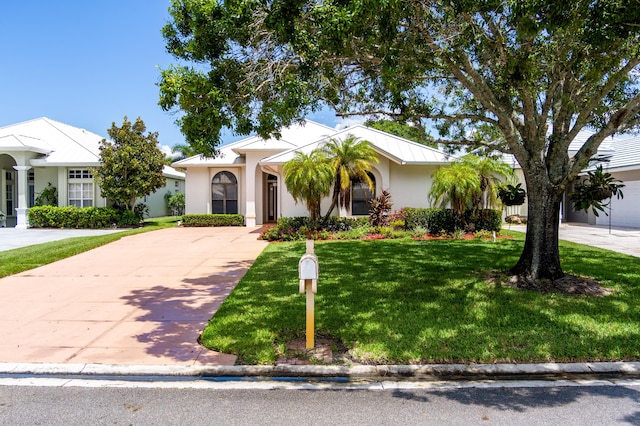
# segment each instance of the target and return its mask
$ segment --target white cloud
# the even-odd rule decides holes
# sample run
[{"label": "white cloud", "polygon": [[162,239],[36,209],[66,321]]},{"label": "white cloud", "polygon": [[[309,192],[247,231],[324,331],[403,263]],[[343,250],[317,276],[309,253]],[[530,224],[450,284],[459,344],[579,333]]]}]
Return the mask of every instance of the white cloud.
[{"label": "white cloud", "polygon": [[335,126],[334,126],[336,130],[340,130],[359,124],[364,124],[367,120],[368,118],[364,116],[351,116],[353,117],[342,118],[338,119],[338,121]]},{"label": "white cloud", "polygon": [[162,145],[162,143],[159,147],[160,151],[167,157],[172,158],[177,156],[178,155],[172,152],[172,147],[171,147],[167,145]]}]

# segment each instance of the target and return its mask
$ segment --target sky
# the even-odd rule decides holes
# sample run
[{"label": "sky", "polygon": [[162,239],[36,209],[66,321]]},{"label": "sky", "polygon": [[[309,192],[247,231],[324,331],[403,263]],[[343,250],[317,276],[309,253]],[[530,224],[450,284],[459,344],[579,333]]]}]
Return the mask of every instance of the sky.
[{"label": "sky", "polygon": [[[0,5],[0,127],[41,117],[45,117],[88,130],[105,137],[113,121],[120,127],[125,114],[131,122],[140,116],[145,123],[148,131],[159,132],[158,140],[164,152],[168,152],[173,145],[186,143],[175,121],[176,116],[158,107],[160,70],[178,61],[166,52],[160,29],[169,21],[169,0],[58,0],[25,0],[19,1],[3,0]],[[307,118],[332,127],[340,127],[342,122],[328,109]],[[228,133],[224,138],[225,143],[239,139]]]}]

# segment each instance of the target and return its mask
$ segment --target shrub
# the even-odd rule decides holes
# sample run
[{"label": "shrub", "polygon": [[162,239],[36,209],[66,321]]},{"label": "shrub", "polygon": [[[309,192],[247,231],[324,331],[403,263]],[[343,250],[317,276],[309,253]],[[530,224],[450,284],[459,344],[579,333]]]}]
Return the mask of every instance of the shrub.
[{"label": "shrub", "polygon": [[168,211],[169,209],[171,215],[178,216],[184,214],[185,204],[185,194],[180,192],[176,192],[173,196],[169,191],[165,196],[165,201],[167,205]]},{"label": "shrub", "polygon": [[140,224],[141,220],[136,212],[127,209],[119,211],[118,219],[116,223],[118,227],[127,227],[136,226]]},{"label": "shrub", "polygon": [[47,205],[52,206],[58,206],[58,198],[57,191],[56,187],[52,186],[51,182],[48,182],[47,186],[41,191],[35,199],[34,202],[36,206],[43,206]]},{"label": "shrub", "polygon": [[380,196],[369,201],[370,207],[369,212],[369,216],[370,222],[372,226],[389,226],[389,217],[391,210],[392,205],[391,200],[391,195],[387,190],[383,190]]},{"label": "shrub", "polygon": [[35,228],[66,228],[85,229],[108,228],[114,223],[119,223],[121,212],[111,207],[92,207],[80,208],[73,206],[55,207],[57,206],[34,206],[29,211],[28,215],[29,225]]},{"label": "shrub", "polygon": [[501,210],[485,209],[478,211],[477,215],[473,215],[470,211],[467,211],[466,216],[467,217],[466,222],[469,224],[475,224],[474,231],[479,231],[483,230],[499,232],[502,224],[502,214]]},{"label": "shrub", "polygon": [[502,223],[501,212],[497,210],[486,209],[480,210],[477,214],[473,214],[471,210],[466,211],[464,218],[460,216],[450,209],[432,208],[404,208],[403,212],[405,223],[405,228],[409,230],[413,230],[418,227],[428,229],[432,234],[448,233],[452,233],[458,229],[464,229],[466,222],[468,228],[479,230],[499,231]]},{"label": "shrub", "polygon": [[228,226],[244,226],[244,217],[239,214],[189,214],[182,216],[182,220],[183,226],[190,227],[205,227]]}]

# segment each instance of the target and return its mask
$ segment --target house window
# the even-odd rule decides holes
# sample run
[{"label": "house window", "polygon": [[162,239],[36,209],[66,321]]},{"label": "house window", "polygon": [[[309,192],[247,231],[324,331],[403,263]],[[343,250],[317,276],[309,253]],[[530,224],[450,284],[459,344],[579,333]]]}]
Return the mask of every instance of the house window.
[{"label": "house window", "polygon": [[238,186],[236,177],[231,172],[218,172],[212,180],[212,209],[214,214],[238,214]]},{"label": "house window", "polygon": [[375,178],[371,173],[367,173],[373,184],[373,191],[371,191],[367,183],[359,181],[352,181],[351,185],[352,187],[352,196],[351,215],[368,215],[370,206],[369,201],[374,198],[375,190]]},{"label": "house window", "polygon": [[174,181],[174,188],[176,193],[180,192],[180,188],[179,181],[175,180],[177,181]]},{"label": "house window", "polygon": [[6,181],[5,185],[6,209],[6,214],[10,216],[14,214],[14,172],[8,170],[5,175]]},{"label": "house window", "polygon": [[89,207],[93,206],[94,191],[93,186],[93,177],[91,172],[86,169],[71,169],[68,173],[69,182],[68,185],[68,204],[78,207]]},{"label": "house window", "polygon": [[35,204],[35,176],[34,171],[29,171],[28,174],[28,206],[32,208]]}]

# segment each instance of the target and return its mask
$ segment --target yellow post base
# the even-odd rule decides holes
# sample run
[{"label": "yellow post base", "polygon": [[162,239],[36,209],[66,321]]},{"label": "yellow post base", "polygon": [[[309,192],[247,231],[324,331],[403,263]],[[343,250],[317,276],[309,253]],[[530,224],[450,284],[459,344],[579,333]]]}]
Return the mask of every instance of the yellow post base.
[{"label": "yellow post base", "polygon": [[306,349],[314,348],[315,344],[314,333],[314,294],[312,290],[312,280],[305,280],[306,304]]}]

